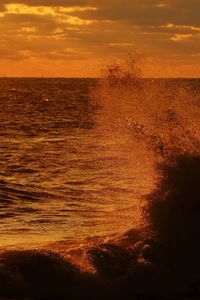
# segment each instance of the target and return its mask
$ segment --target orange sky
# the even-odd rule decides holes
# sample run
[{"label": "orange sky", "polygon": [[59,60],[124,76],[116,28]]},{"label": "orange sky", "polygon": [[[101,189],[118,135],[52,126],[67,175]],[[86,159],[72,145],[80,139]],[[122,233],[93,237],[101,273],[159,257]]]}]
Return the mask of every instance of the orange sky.
[{"label": "orange sky", "polygon": [[110,59],[116,57],[122,57],[127,53],[133,50],[137,50],[143,58],[145,76],[180,77],[200,77],[200,0],[0,0],[0,76],[12,76],[83,77],[98,76],[100,66]]}]

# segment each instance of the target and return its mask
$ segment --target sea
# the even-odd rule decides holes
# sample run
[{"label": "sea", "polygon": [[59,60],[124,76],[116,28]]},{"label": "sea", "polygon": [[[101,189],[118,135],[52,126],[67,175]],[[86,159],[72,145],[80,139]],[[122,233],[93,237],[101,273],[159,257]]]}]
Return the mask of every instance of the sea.
[{"label": "sea", "polygon": [[[155,295],[182,292],[188,294],[191,286],[190,277],[191,254],[187,259],[188,266],[182,271],[182,264],[174,263],[172,256],[185,258],[183,244],[191,245],[191,251],[197,247],[197,239],[193,237],[194,227],[199,226],[196,209],[187,201],[188,191],[195,205],[199,192],[198,187],[200,136],[200,79],[139,79],[132,82],[115,82],[101,79],[47,78],[0,78],[0,272],[0,296],[22,299],[57,299],[61,296],[68,299],[82,299],[83,293],[89,299],[133,299],[131,295],[140,294]],[[163,237],[169,240],[169,258],[157,242],[141,237],[141,233],[145,232],[145,238],[149,236],[147,214],[148,201],[153,224],[157,226]],[[171,224],[176,224],[179,239],[177,249],[172,247],[175,227]],[[168,204],[154,207],[150,199],[158,200],[161,196]],[[107,281],[107,278],[123,278],[119,276],[126,276],[120,281]],[[175,275],[170,273],[169,263],[176,269]],[[110,291],[105,287],[112,282]],[[186,280],[188,283],[188,293],[185,289]],[[181,194],[186,204],[182,205]],[[158,272],[162,273],[158,283]],[[193,260],[196,265],[197,254]],[[97,274],[90,278],[88,274]],[[176,299],[174,298],[155,298],[159,299]],[[182,236],[182,229],[187,233]],[[195,293],[197,289],[194,281]]]},{"label": "sea", "polygon": [[0,83],[0,215],[0,245],[1,249],[24,248],[51,243],[62,240],[71,242],[78,241],[97,236],[105,236],[121,232],[137,225],[138,221],[138,207],[141,195],[146,193],[150,184],[147,174],[148,169],[143,166],[142,179],[140,175],[141,153],[134,152],[130,136],[125,127],[116,130],[115,125],[125,120],[127,123],[125,112],[116,112],[91,97],[91,89],[95,89],[98,82],[94,79],[67,79],[1,78]]},{"label": "sea", "polygon": [[[141,104],[141,90],[137,91],[137,97],[131,98],[124,95],[124,91],[103,91],[96,79],[0,78],[0,221],[0,248],[19,248],[42,245],[63,240],[71,242],[76,241],[82,241],[87,238],[112,235],[138,226],[141,221],[139,212],[143,196],[150,192],[153,186],[153,179],[152,166],[155,162],[147,147],[141,147],[142,141],[146,140],[151,148],[155,146],[167,131],[166,127],[178,130],[179,137],[175,141],[176,145],[181,137],[185,136],[180,130],[184,122],[191,117],[192,123],[198,118],[197,95],[193,104],[190,98],[189,116],[183,115],[180,126],[180,116],[177,117],[177,107],[187,104],[188,86],[198,95],[199,79],[172,80],[148,80],[145,89],[145,103]],[[165,92],[165,100],[159,102],[158,96],[162,97]],[[185,106],[178,110],[185,114]],[[166,122],[163,128],[163,118]],[[93,95],[95,90],[98,97]],[[170,107],[172,101],[174,107]],[[173,95],[174,99],[169,99]]]}]

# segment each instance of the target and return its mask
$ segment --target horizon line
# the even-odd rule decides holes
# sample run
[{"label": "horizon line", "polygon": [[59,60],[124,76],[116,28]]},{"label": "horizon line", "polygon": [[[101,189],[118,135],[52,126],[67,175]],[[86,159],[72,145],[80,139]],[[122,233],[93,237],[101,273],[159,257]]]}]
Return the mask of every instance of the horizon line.
[{"label": "horizon line", "polygon": [[[45,76],[0,76],[0,79],[27,79],[25,78],[30,79],[101,79],[104,77],[85,77],[87,76],[80,77],[76,77],[58,76],[49,76],[51,77]],[[200,79],[200,77],[168,77],[164,77],[160,76],[162,77],[142,77],[141,79],[175,79]]]}]

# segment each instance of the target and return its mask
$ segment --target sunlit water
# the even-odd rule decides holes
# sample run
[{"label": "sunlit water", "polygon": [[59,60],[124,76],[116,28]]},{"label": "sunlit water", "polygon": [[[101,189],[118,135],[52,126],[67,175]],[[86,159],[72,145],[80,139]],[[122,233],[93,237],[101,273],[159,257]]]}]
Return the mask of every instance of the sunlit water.
[{"label": "sunlit water", "polygon": [[[0,192],[0,246],[17,248],[51,243],[62,240],[71,242],[84,240],[89,237],[104,236],[125,231],[130,228],[137,227],[140,222],[140,208],[143,196],[151,190],[153,182],[152,173],[152,162],[144,147],[138,147],[138,142],[133,138],[132,125],[130,114],[130,104],[126,104],[126,99],[121,99],[121,106],[100,102],[90,96],[90,89],[96,85],[96,80],[80,79],[0,79]],[[195,85],[199,84],[196,80]]]}]

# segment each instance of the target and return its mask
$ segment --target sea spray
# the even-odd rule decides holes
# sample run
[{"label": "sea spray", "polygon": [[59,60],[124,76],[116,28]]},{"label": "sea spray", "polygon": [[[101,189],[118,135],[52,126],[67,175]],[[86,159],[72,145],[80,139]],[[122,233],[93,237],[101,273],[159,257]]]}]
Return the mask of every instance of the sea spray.
[{"label": "sea spray", "polygon": [[[17,298],[62,299],[150,299],[164,299],[164,296],[195,296],[199,298],[200,293],[199,256],[199,240],[198,236],[199,226],[199,126],[200,114],[198,81],[196,86],[196,81],[162,80],[141,79],[141,73],[133,71],[133,75],[117,69],[117,76],[110,75],[100,80],[95,90],[92,94],[92,100],[102,109],[97,112],[97,117],[94,122],[98,133],[107,138],[110,144],[118,142],[120,146],[115,150],[127,154],[129,166],[133,158],[137,158],[133,168],[138,171],[137,175],[142,179],[147,175],[149,182],[154,175],[155,185],[152,193],[144,199],[145,208],[140,213],[143,224],[123,234],[117,235],[110,240],[103,241],[101,237],[92,243],[86,243],[84,250],[74,249],[73,265],[70,261],[70,247],[58,246],[59,242],[47,246],[51,251],[42,250],[10,251],[1,255],[0,268],[0,290],[1,296]],[[7,204],[17,198],[18,189],[8,186],[2,180],[3,193],[2,200],[7,196]],[[82,265],[79,257],[84,254],[93,271],[92,273],[80,271],[77,265]],[[122,170],[121,166],[123,162],[116,158],[112,153],[111,159],[118,163],[115,176],[109,183],[113,183]],[[119,207],[119,191],[125,193],[121,186],[122,181],[119,180],[114,188],[116,200]],[[108,187],[101,195],[104,202],[108,193]],[[91,173],[94,173],[94,159],[90,165]],[[132,178],[125,167],[125,177]],[[28,199],[27,194],[23,190],[22,199]],[[105,176],[108,181],[110,175],[109,169]],[[69,111],[72,104],[62,111]],[[126,218],[127,206],[123,211]],[[37,200],[41,194],[34,194]],[[52,252],[61,252],[62,256]],[[85,164],[80,171],[84,172]],[[30,201],[36,202],[33,196]],[[104,159],[101,164],[109,161]],[[128,151],[124,152],[124,145]],[[142,194],[140,187],[138,193]],[[63,142],[61,149],[65,146]]]},{"label": "sea spray", "polygon": [[104,109],[108,114],[110,121],[108,130],[118,130],[122,128],[131,135],[131,139],[140,144],[141,149],[145,145],[147,154],[152,158],[155,154],[157,160],[163,157],[168,157],[175,153],[199,152],[200,140],[200,105],[198,84],[196,86],[186,80],[173,79],[151,79],[143,78],[141,67],[133,57],[123,61],[113,62],[103,68],[102,77],[99,81],[96,89],[92,91],[92,96]]}]

